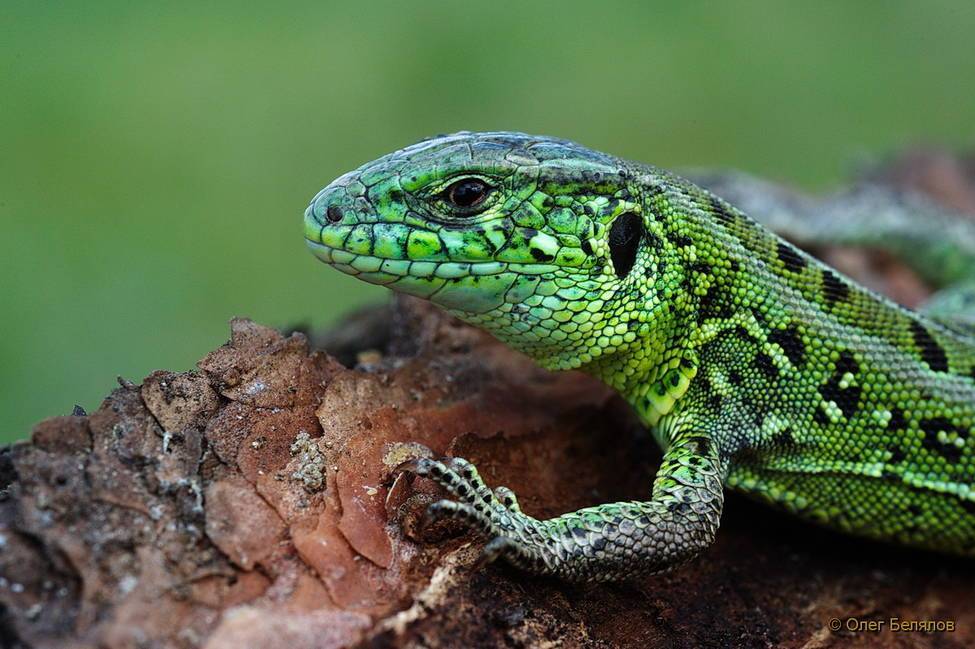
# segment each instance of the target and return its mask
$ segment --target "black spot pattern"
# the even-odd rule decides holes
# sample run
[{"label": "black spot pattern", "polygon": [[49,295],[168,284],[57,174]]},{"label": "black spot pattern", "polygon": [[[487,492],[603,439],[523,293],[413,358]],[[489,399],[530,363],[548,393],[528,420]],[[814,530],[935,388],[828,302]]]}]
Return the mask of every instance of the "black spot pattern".
[{"label": "black spot pattern", "polygon": [[705,455],[710,453],[711,447],[711,440],[704,436],[697,436],[688,439],[688,444],[694,446],[690,447],[696,455]]},{"label": "black spot pattern", "polygon": [[763,352],[759,352],[755,358],[755,364],[762,375],[772,382],[776,381],[779,377],[779,373],[778,369],[775,365],[773,359],[767,354]]},{"label": "black spot pattern", "polygon": [[688,264],[688,270],[704,275],[711,275],[713,268],[709,265],[701,261],[696,261]]},{"label": "black spot pattern", "polygon": [[628,275],[634,264],[644,230],[643,221],[637,214],[631,213],[620,214],[614,222],[609,232],[609,246],[614,269],[617,277],[622,278]]},{"label": "black spot pattern", "polygon": [[943,372],[947,372],[949,368],[947,357],[944,350],[931,335],[925,326],[919,322],[912,319],[910,323],[911,332],[915,343],[920,353],[922,360],[934,371]]},{"label": "black spot pattern", "polygon": [[776,329],[771,331],[768,335],[768,341],[779,345],[793,366],[801,369],[805,364],[805,347],[802,341],[800,333],[796,325],[790,324],[783,329]]},{"label": "black spot pattern", "polygon": [[552,261],[555,257],[537,248],[533,247],[530,249],[530,253],[535,260],[541,262],[545,262]]},{"label": "black spot pattern", "polygon": [[700,301],[698,313],[698,321],[702,323],[707,320],[714,318],[727,319],[733,315],[733,305],[729,298],[725,296],[717,284],[712,284],[708,289]]},{"label": "black spot pattern", "polygon": [[797,251],[787,244],[783,242],[779,242],[777,250],[778,256],[787,270],[793,273],[799,273],[807,266],[807,262]]},{"label": "black spot pattern", "polygon": [[823,296],[827,304],[831,306],[837,302],[846,300],[849,296],[850,292],[849,286],[844,282],[834,273],[827,269],[823,269],[822,274]]},{"label": "black spot pattern", "polygon": [[758,428],[763,427],[766,418],[770,413],[770,408],[768,404],[763,402],[756,402],[748,398],[745,402],[749,410],[752,410],[754,417],[754,425]]},{"label": "black spot pattern", "polygon": [[739,325],[733,329],[733,335],[736,339],[740,341],[744,341],[755,342],[755,339],[743,326]]},{"label": "black spot pattern", "polygon": [[822,408],[816,408],[813,412],[813,420],[821,426],[825,426],[831,423],[825,412],[824,412]]},{"label": "black spot pattern", "polygon": [[721,412],[723,404],[723,398],[720,394],[716,393],[710,393],[707,398],[707,403],[712,412],[716,414]]},{"label": "black spot pattern", "polygon": [[772,441],[773,445],[780,448],[795,445],[795,440],[791,429],[788,427],[778,432],[773,436]]},{"label": "black spot pattern", "polygon": [[727,206],[724,205],[721,200],[714,196],[710,196],[709,200],[712,213],[718,220],[727,225],[733,224],[736,220],[736,216],[728,210]]},{"label": "black spot pattern", "polygon": [[904,412],[899,408],[895,407],[890,410],[891,416],[887,426],[889,430],[898,431],[906,430],[908,424],[904,416]]},{"label": "black spot pattern", "polygon": [[954,433],[960,436],[964,436],[964,431],[955,426],[947,419],[943,417],[920,420],[919,425],[925,436],[921,444],[927,449],[943,456],[948,461],[954,463],[960,461],[962,454],[962,449],[950,442],[944,443],[939,440],[939,433]]},{"label": "black spot pattern", "polygon": [[855,376],[859,373],[859,366],[852,354],[848,351],[842,351],[836,363],[836,371],[826,384],[822,385],[819,390],[824,400],[834,402],[846,418],[850,420],[859,408],[862,389],[859,385],[849,385],[841,388],[842,377],[848,372]]},{"label": "black spot pattern", "polygon": [[904,450],[899,446],[895,445],[890,445],[887,450],[890,452],[891,456],[888,461],[889,464],[898,464],[902,462],[906,459],[906,454]]}]

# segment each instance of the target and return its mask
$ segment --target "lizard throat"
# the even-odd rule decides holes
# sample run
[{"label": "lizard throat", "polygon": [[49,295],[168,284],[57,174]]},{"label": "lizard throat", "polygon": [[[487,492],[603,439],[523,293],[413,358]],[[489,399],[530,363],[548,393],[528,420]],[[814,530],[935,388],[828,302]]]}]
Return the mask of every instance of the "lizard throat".
[{"label": "lizard throat", "polygon": [[663,417],[672,413],[680,399],[685,396],[698,370],[696,359],[690,354],[672,359],[653,369],[644,381],[638,381],[626,386],[617,384],[613,375],[605,376],[595,368],[582,368],[602,380],[615,389],[629,402],[645,425],[652,428],[656,426]]},{"label": "lizard throat", "polygon": [[662,417],[672,412],[678,400],[686,394],[692,380],[697,375],[697,367],[682,365],[667,370],[659,380],[649,383],[644,392],[631,402],[643,420],[650,426],[656,426]]}]

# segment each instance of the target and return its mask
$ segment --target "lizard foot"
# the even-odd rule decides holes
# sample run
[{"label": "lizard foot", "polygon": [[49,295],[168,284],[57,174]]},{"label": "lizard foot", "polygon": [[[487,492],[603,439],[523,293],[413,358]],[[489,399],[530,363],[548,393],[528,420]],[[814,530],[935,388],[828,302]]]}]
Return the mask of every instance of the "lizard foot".
[{"label": "lizard foot", "polygon": [[479,564],[488,563],[503,555],[512,556],[523,552],[537,533],[538,521],[522,513],[513,492],[506,487],[498,487],[492,491],[482,480],[473,464],[462,458],[447,458],[441,461],[428,458],[418,458],[404,463],[396,468],[396,472],[408,472],[431,479],[449,492],[456,500],[440,500],[429,505],[426,511],[427,524],[447,518],[461,521],[486,535],[491,540],[485,545]]}]

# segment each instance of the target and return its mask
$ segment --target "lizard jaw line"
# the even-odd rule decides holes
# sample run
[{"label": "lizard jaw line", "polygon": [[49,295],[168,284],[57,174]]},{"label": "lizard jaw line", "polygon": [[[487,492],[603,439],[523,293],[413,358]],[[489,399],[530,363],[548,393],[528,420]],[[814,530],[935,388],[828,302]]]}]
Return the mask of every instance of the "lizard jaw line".
[{"label": "lizard jaw line", "polygon": [[[386,284],[403,277],[411,277],[417,279],[452,279],[468,276],[485,276],[511,272],[526,275],[540,275],[556,272],[560,268],[554,264],[501,262],[491,260],[471,262],[437,261],[422,261],[391,259],[356,253],[328,246],[320,242],[306,238],[306,244],[314,255],[320,260],[346,273],[374,283]],[[376,281],[384,277],[389,277],[388,281]]]}]

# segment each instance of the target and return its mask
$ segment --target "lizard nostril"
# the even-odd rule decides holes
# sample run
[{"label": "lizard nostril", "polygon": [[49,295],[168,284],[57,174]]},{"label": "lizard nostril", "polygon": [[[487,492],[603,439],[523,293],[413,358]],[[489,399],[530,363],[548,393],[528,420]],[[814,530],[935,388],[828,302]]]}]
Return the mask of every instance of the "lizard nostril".
[{"label": "lizard nostril", "polygon": [[342,210],[336,206],[333,205],[328,207],[326,211],[326,217],[330,222],[334,223],[338,222],[342,220],[343,216]]}]

